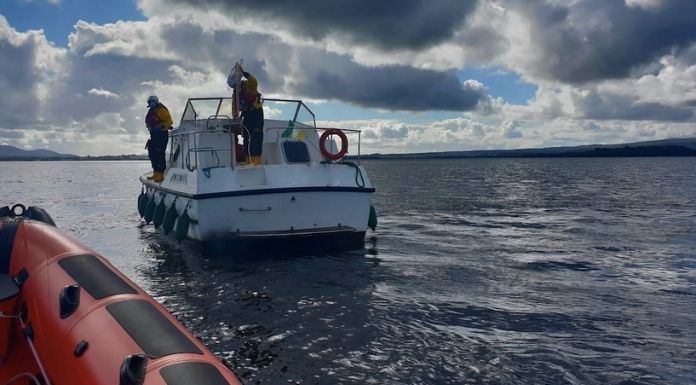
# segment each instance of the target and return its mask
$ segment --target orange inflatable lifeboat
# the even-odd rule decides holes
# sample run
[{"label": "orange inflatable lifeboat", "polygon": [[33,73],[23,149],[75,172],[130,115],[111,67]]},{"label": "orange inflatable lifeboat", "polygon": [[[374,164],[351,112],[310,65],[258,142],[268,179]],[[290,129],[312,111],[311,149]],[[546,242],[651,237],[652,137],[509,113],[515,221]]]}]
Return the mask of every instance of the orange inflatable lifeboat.
[{"label": "orange inflatable lifeboat", "polygon": [[16,205],[10,210],[6,207],[0,208],[0,385],[52,384],[57,385],[216,385],[241,384],[235,375],[163,307],[98,254],[57,230],[48,214],[39,208]]}]

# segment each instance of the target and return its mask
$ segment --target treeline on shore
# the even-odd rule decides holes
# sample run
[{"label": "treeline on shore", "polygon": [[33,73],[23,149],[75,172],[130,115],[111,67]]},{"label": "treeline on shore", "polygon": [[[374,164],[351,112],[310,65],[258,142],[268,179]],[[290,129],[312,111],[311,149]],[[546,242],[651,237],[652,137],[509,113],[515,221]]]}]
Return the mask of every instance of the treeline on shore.
[{"label": "treeline on shore", "polygon": [[110,155],[108,156],[83,156],[85,157],[77,156],[18,156],[0,157],[0,161],[107,161],[124,160],[128,161],[139,160],[148,160],[147,155],[116,155],[114,156]]},{"label": "treeline on shore", "polygon": [[[598,157],[655,157],[678,156],[696,156],[696,147],[689,145],[673,144],[666,143],[662,144],[638,145],[630,145],[563,147],[531,149],[458,151],[396,154],[365,154],[360,156],[361,159],[442,159],[465,158],[562,158],[577,157],[581,158]],[[129,154],[125,155],[90,156],[82,156],[59,154],[54,156],[46,155],[8,155],[2,156],[0,153],[0,161],[137,161],[149,160],[146,155]],[[352,159],[357,157],[353,155],[346,158]]]},{"label": "treeline on shore", "polygon": [[394,154],[375,154],[361,155],[361,159],[442,159],[465,158],[548,158],[593,157],[652,157],[675,156],[696,156],[696,150],[685,146],[677,145],[657,145],[653,146],[634,146],[593,148],[585,150],[552,151],[545,149],[504,150],[476,151],[433,152],[429,153]]}]

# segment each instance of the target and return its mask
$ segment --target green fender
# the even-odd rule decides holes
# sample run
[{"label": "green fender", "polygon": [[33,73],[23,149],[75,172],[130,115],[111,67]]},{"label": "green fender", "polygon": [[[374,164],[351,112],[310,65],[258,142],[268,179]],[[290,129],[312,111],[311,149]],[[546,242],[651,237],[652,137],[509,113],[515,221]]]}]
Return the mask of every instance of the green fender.
[{"label": "green fender", "polygon": [[142,190],[141,189],[141,193],[138,198],[138,211],[141,218],[144,216],[145,212],[149,199],[146,193]]},{"label": "green fender", "polygon": [[153,218],[153,223],[155,227],[156,228],[160,228],[159,227],[162,223],[164,219],[165,213],[167,209],[165,201],[165,197],[163,196],[160,201],[160,202],[156,207]]},{"label": "green fender", "polygon": [[368,223],[368,227],[375,231],[378,222],[377,219],[377,214],[375,208],[371,204]]},{"label": "green fender", "polygon": [[169,232],[173,230],[178,214],[176,208],[176,198],[167,210],[164,216],[164,220],[162,224],[162,227],[164,231],[164,234],[168,234]]},{"label": "green fender", "polygon": [[149,224],[153,219],[154,213],[156,208],[155,197],[153,196],[148,202],[146,206],[145,212],[143,217],[146,223]]},{"label": "green fender", "polygon": [[180,242],[187,237],[189,227],[191,220],[186,209],[178,219],[177,218],[175,232],[177,240]]}]

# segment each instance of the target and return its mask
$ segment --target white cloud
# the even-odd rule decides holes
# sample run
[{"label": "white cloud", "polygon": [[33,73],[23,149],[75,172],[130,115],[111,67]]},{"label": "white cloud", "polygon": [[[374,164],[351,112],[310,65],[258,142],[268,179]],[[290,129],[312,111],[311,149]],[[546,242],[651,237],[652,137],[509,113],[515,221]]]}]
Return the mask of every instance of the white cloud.
[{"label": "white cloud", "polygon": [[25,124],[39,125],[43,124],[42,113],[51,85],[60,79],[64,70],[66,62],[66,49],[57,48],[45,38],[42,31],[36,31],[18,32],[12,28],[4,17],[0,14],[0,58],[0,91],[0,128],[13,129],[18,125]]},{"label": "white cloud", "polygon": [[[351,38],[335,33],[309,38],[295,32],[289,19],[239,17],[202,6],[194,9],[166,0],[140,0],[138,5],[150,19],[100,24],[78,21],[65,49],[50,44],[41,31],[18,32],[0,15],[0,135],[4,143],[48,146],[57,150],[82,154],[143,153],[145,101],[149,94],[159,95],[177,121],[187,97],[229,95],[224,77],[236,60],[245,57],[245,67],[259,78],[264,97],[302,98],[317,103],[336,101],[385,113],[396,110],[423,112],[447,110],[455,118],[425,121],[408,113],[389,119],[333,121],[332,126],[363,128],[364,152],[401,152],[530,147],[553,145],[630,141],[694,135],[696,96],[696,45],[687,38],[661,41],[680,49],[662,50],[662,46],[648,47],[652,54],[614,63],[624,71],[616,74],[601,66],[592,67],[593,60],[619,60],[606,53],[617,40],[595,41],[599,33],[632,31],[616,24],[618,11],[639,12],[627,14],[625,21],[654,17],[669,19],[673,7],[661,1],[636,0],[607,5],[598,0],[538,2],[524,6],[507,0],[481,1],[462,23],[450,23],[451,31],[441,34],[431,45],[411,46],[404,39],[392,50],[370,40],[371,36],[350,30]],[[488,86],[479,79],[459,80],[454,72],[472,66],[503,68],[538,86],[537,94],[528,105],[511,105],[487,95]],[[270,118],[275,112],[269,108],[265,114]]]},{"label": "white cloud", "polygon": [[[56,5],[60,4],[62,0],[46,0],[47,2],[51,4]],[[24,0],[22,1],[26,3],[30,3],[36,1],[38,0],[36,0]]]},{"label": "white cloud", "polygon": [[663,0],[625,0],[627,6],[641,8],[651,10],[649,9],[654,9],[658,8],[663,5]]},{"label": "white cloud", "polygon": [[110,91],[104,89],[100,87],[99,89],[93,88],[88,91],[88,94],[93,95],[100,96],[108,98],[119,98],[119,95]]},{"label": "white cloud", "polygon": [[510,139],[522,138],[523,134],[520,130],[521,124],[515,121],[505,121],[503,125],[503,137]]}]

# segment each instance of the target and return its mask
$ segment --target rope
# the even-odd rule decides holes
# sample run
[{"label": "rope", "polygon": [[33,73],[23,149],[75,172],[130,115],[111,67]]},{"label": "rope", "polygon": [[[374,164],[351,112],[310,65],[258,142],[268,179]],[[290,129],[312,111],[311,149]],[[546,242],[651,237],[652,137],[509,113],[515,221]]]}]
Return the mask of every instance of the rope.
[{"label": "rope", "polygon": [[[188,216],[188,209],[191,208],[191,200],[189,199],[184,209]],[[190,223],[194,223],[197,224],[200,222],[197,220],[191,219],[189,216],[190,220],[189,218]]]},{"label": "rope", "polygon": [[201,170],[206,177],[210,178],[211,176],[211,169],[220,168],[225,168],[225,166],[213,166],[209,167],[203,168]]},{"label": "rope", "polygon": [[5,385],[9,385],[23,377],[26,377],[33,381],[33,383],[37,384],[41,384],[40,383],[36,376],[29,372],[25,372],[17,375],[13,377],[3,384]]},{"label": "rope", "polygon": [[355,179],[356,185],[357,185],[362,188],[365,187],[365,181],[359,166],[352,162],[343,160],[340,162],[336,164],[341,164],[349,166],[355,168],[356,172]]}]

